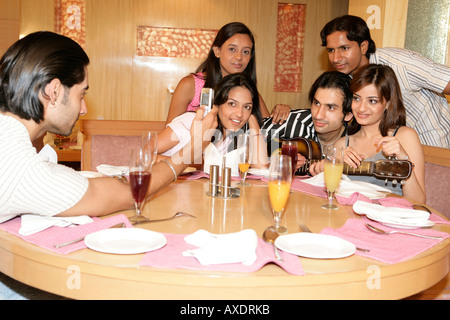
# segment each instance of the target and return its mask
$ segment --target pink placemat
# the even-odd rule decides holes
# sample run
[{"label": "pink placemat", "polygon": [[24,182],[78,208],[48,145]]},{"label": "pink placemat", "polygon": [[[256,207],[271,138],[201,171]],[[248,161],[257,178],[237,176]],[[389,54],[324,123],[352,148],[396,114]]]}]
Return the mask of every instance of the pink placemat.
[{"label": "pink placemat", "polygon": [[165,234],[167,241],[166,246],[158,250],[146,253],[139,265],[157,268],[174,268],[196,270],[208,270],[228,272],[249,273],[258,271],[265,265],[269,263],[275,263],[289,273],[295,275],[305,275],[299,258],[294,255],[280,251],[279,252],[284,261],[282,262],[277,261],[275,257],[273,247],[260,239],[256,250],[257,260],[253,264],[248,266],[240,263],[213,265],[201,265],[195,257],[186,257],[182,255],[182,251],[196,249],[196,247],[185,242],[184,239],[187,235],[173,234]]},{"label": "pink placemat", "polygon": [[[336,196],[336,200],[339,204],[346,205],[353,205],[357,201],[362,201],[379,204],[385,207],[399,207],[404,208],[413,209],[413,205],[407,200],[403,198],[395,197],[389,197],[381,198],[376,200],[372,200],[358,192],[355,192],[349,197]],[[316,196],[323,198],[327,198],[327,194],[323,187],[316,186],[303,182],[301,178],[297,178],[293,180],[291,185],[291,189],[297,191]],[[443,224],[450,225],[450,221],[433,212],[430,216],[429,220],[434,222],[438,224]]]},{"label": "pink placemat", "polygon": [[448,233],[438,231],[430,229],[402,230],[424,235],[435,236],[440,236],[444,239],[427,239],[408,235],[398,234],[384,235],[375,233],[367,229],[364,224],[368,223],[376,227],[386,231],[399,230],[385,226],[367,219],[348,219],[344,226],[338,229],[328,228],[323,229],[320,233],[338,237],[353,243],[357,247],[371,250],[368,252],[356,251],[357,255],[374,259],[388,264],[392,264],[404,261],[417,255],[429,249],[439,243],[450,237]]},{"label": "pink placemat", "polygon": [[57,253],[62,254],[68,254],[72,252],[86,248],[83,240],[61,248],[55,248],[54,245],[71,241],[85,236],[91,233],[109,228],[119,223],[125,223],[126,227],[132,227],[131,223],[125,215],[121,214],[103,219],[93,218],[94,222],[85,225],[81,225],[73,227],[51,227],[47,229],[29,236],[23,236],[19,234],[19,232],[21,225],[21,218],[18,217],[0,224],[0,229],[12,234],[28,242]]}]

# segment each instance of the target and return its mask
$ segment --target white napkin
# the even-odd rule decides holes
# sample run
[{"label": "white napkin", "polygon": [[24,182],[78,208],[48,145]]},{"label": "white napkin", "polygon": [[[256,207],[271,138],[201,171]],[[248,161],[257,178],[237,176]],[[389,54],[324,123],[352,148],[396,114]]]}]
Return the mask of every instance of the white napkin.
[{"label": "white napkin", "polygon": [[81,225],[91,223],[94,221],[88,216],[64,217],[50,217],[35,215],[21,215],[21,227],[18,233],[24,236],[31,235],[44,230],[53,226],[66,227],[76,225]]},{"label": "white napkin", "polygon": [[116,176],[128,175],[129,171],[129,167],[127,166],[114,166],[103,164],[96,167],[97,171],[107,176],[113,177]]},{"label": "white napkin", "polygon": [[[377,185],[361,181],[351,181],[346,175],[342,175],[340,185],[336,195],[346,197],[350,197],[353,193],[358,192],[362,194],[370,199],[376,199],[385,197],[387,193],[391,193],[390,190]],[[324,178],[324,172],[308,179],[302,180],[304,182],[316,186],[325,187]]]},{"label": "white napkin", "polygon": [[269,176],[269,169],[261,168],[250,168],[248,172],[248,173],[253,175],[262,176],[268,178]]},{"label": "white napkin", "polygon": [[53,163],[57,163],[58,161],[58,157],[56,152],[53,147],[49,146],[51,145],[46,144],[41,150],[39,153],[39,155],[45,159],[45,160]]},{"label": "white napkin", "polygon": [[185,237],[185,241],[190,244],[197,246],[199,249],[188,250],[183,252],[183,256],[193,256],[203,265],[219,264],[240,263],[247,265],[253,264],[257,260],[256,251],[258,243],[258,238],[256,232],[250,228],[236,233],[222,234],[213,234],[203,230],[199,230],[192,234]]},{"label": "white napkin", "polygon": [[376,220],[381,220],[385,222],[389,222],[403,224],[420,224],[428,220],[430,214],[426,211],[394,207],[386,207],[376,204],[370,203],[363,201],[356,201],[353,205],[353,210],[358,214],[362,215],[366,215]]},{"label": "white napkin", "polygon": [[[221,171],[222,166],[223,158],[225,150],[221,150],[221,146],[217,147],[211,143],[205,148],[204,155],[204,172],[210,175],[210,165],[219,165],[219,177],[222,173]],[[239,153],[243,151],[242,147],[241,149],[237,149],[232,151],[225,154],[226,167],[231,168],[231,175],[234,177],[239,177]],[[223,144],[229,143],[231,141],[225,140]]]}]

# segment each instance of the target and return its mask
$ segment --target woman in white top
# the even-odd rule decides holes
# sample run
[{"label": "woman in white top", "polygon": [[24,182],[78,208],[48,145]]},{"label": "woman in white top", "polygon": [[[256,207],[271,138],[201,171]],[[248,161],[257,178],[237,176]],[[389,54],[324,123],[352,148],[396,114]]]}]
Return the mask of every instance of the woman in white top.
[{"label": "woman in white top", "polygon": [[[403,196],[424,203],[426,199],[424,165],[424,156],[422,146],[415,130],[406,126],[406,113],[396,75],[390,67],[381,65],[370,65],[363,67],[354,74],[350,87],[354,95],[352,106],[353,115],[357,123],[352,124],[357,127],[348,130],[352,132],[357,132],[347,137],[343,137],[336,142],[335,147],[345,147],[344,156],[345,162],[355,168],[364,160],[370,160],[379,157],[385,158],[392,157],[402,160],[410,160],[414,165],[411,177],[401,187]],[[359,180],[359,176],[351,176],[351,180]],[[372,177],[370,182],[376,183],[377,178]]]},{"label": "woman in white top", "polygon": [[[208,173],[210,164],[221,165],[223,156],[226,156],[227,166],[232,166],[232,175],[238,175],[238,169],[236,163],[238,160],[238,152],[236,149],[236,138],[239,132],[249,132],[250,138],[251,153],[253,157],[250,161],[252,167],[259,168],[266,167],[268,163],[267,150],[264,138],[260,131],[261,121],[262,123],[258,92],[255,85],[248,77],[241,73],[229,75],[223,78],[215,89],[214,105],[218,107],[218,127],[209,146],[205,150],[204,165],[204,171]],[[169,156],[190,142],[190,136],[186,133],[190,132],[192,124],[192,114],[188,112],[175,119],[158,136],[159,146],[159,153]]]}]

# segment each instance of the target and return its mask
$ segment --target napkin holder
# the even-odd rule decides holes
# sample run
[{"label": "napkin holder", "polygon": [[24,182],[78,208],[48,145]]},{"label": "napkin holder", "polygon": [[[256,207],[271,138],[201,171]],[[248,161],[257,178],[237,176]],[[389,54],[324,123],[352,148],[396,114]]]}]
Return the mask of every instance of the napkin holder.
[{"label": "napkin holder", "polygon": [[215,165],[210,165],[210,171],[209,192],[206,193],[207,195],[212,197],[224,199],[239,198],[240,194],[240,188],[231,188],[231,168],[225,167],[222,170],[222,177],[221,184],[219,184],[219,166]]}]

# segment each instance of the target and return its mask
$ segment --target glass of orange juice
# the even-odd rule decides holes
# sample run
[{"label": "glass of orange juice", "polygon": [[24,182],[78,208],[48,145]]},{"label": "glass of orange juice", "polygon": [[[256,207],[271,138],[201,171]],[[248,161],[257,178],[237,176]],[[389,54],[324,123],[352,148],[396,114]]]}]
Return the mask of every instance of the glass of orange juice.
[{"label": "glass of orange juice", "polygon": [[343,149],[331,146],[325,150],[324,167],[324,174],[325,184],[327,191],[327,196],[328,200],[326,204],[322,205],[322,208],[327,209],[331,209],[335,210],[339,208],[333,203],[333,199],[338,188],[341,180],[343,169]]},{"label": "glass of orange juice", "polygon": [[282,215],[289,197],[292,180],[292,162],[290,156],[282,155],[272,155],[271,162],[269,169],[269,180],[268,184],[269,196],[273,211],[273,216],[275,224],[276,225],[272,227],[280,234],[288,232],[284,226],[280,226]]},{"label": "glass of orange juice", "polygon": [[249,157],[249,134],[247,133],[242,133],[238,135],[237,148],[237,149],[239,153],[239,172],[242,180],[236,185],[241,186],[250,186],[251,184],[245,181],[250,166]]}]

